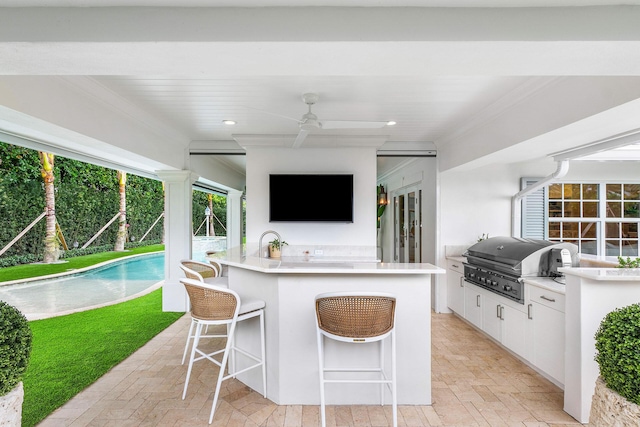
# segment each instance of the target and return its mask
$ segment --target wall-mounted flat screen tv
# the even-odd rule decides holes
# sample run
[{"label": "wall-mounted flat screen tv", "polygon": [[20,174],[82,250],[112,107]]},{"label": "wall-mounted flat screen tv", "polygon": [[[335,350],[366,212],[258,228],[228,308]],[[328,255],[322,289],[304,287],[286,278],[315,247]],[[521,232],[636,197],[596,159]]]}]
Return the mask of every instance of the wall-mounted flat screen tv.
[{"label": "wall-mounted flat screen tv", "polygon": [[269,206],[270,222],[353,222],[353,174],[269,174]]}]

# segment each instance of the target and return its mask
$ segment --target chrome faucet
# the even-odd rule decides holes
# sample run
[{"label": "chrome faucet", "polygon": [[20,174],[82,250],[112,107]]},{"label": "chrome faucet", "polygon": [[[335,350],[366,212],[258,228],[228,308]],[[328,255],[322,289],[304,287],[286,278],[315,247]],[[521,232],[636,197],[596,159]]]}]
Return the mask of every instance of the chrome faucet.
[{"label": "chrome faucet", "polygon": [[273,234],[277,237],[279,249],[281,250],[282,242],[281,236],[275,231],[271,230],[267,230],[260,236],[259,243],[258,254],[259,252],[259,258],[262,258],[262,241],[265,235],[269,234]]}]

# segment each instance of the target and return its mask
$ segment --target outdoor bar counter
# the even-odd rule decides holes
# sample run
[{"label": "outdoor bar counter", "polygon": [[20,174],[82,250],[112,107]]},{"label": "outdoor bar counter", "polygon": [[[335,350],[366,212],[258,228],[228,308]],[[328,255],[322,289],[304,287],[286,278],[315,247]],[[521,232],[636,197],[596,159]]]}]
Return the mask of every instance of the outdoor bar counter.
[{"label": "outdoor bar counter", "polygon": [[581,423],[588,423],[596,381],[600,370],[594,359],[596,351],[595,346],[595,334],[601,322],[608,313],[618,308],[624,307],[640,301],[640,272],[636,269],[614,268],[561,268],[560,271],[566,276],[565,339],[565,373],[564,410]]},{"label": "outdoor bar counter", "polygon": [[[233,248],[224,253],[216,254],[211,258],[226,266],[229,287],[240,294],[265,300],[267,398],[280,405],[319,405],[319,381],[314,298],[319,294],[337,291],[372,291],[396,294],[397,384],[399,404],[431,404],[431,275],[444,273],[443,269],[430,264],[381,263],[374,260],[343,257],[324,258],[284,257],[280,260],[245,255],[243,248]],[[343,365],[352,363],[356,366],[375,365],[377,358],[377,344],[356,344],[328,341],[325,347],[327,366],[335,359]],[[371,384],[340,384],[327,386],[327,404],[379,404],[379,387]],[[250,323],[238,330],[237,343],[258,352],[257,326]],[[242,374],[239,379],[253,389],[263,390],[259,369]],[[385,353],[385,361],[390,359],[390,346]],[[384,402],[390,403],[388,391]]]}]

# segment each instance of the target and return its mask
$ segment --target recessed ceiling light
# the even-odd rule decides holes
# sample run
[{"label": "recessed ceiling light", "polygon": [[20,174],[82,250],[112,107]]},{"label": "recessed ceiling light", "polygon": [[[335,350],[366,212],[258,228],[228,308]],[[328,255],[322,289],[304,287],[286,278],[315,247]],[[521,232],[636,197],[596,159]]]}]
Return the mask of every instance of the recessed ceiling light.
[{"label": "recessed ceiling light", "polygon": [[235,125],[237,122],[233,120],[223,120],[222,123],[226,125]]},{"label": "recessed ceiling light", "polygon": [[395,121],[389,121],[385,124],[388,126],[392,126],[397,124],[397,122]]}]

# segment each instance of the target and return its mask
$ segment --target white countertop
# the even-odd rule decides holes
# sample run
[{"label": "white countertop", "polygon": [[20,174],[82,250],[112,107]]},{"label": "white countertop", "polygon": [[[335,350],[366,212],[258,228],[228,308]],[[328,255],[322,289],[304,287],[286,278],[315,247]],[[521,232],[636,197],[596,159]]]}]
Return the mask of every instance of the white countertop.
[{"label": "white countertop", "polygon": [[567,275],[572,275],[588,279],[599,281],[636,281],[640,282],[640,269],[616,268],[560,268],[557,270]]},{"label": "white countertop", "polygon": [[343,257],[283,257],[282,259],[262,258],[255,256],[248,256],[239,248],[233,248],[227,251],[215,254],[209,257],[225,265],[271,274],[407,274],[411,275],[438,274],[444,274],[445,270],[434,265],[426,263],[388,263],[378,262],[373,258]]},{"label": "white countertop", "polygon": [[[564,278],[558,278],[555,280],[551,278],[547,277],[524,277],[522,281],[526,284],[550,290],[558,293],[565,294],[566,288],[564,283]],[[560,281],[561,279],[562,283]]]}]

